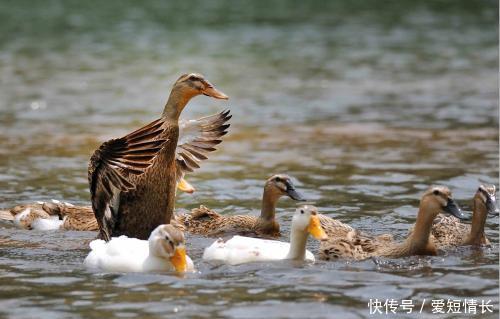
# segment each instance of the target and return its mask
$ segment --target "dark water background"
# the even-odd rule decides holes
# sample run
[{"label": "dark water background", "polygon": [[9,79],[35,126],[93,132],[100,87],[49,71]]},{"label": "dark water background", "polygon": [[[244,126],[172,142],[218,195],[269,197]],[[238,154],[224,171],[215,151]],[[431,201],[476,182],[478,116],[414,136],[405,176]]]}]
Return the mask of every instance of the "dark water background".
[{"label": "dark water background", "polygon": [[[499,184],[498,111],[498,1],[247,1],[173,2],[151,1],[1,1],[0,10],[0,207],[55,198],[86,205],[89,200],[85,168],[90,154],[104,140],[124,134],[159,116],[174,80],[184,72],[200,72],[231,98],[227,103],[198,96],[185,110],[184,118],[193,118],[230,108],[234,115],[230,132],[217,154],[189,179],[199,190],[195,195],[180,195],[176,205],[182,210],[204,204],[226,214],[258,214],[264,178],[282,171],[293,176],[302,192],[326,214],[373,233],[391,232],[401,239],[415,219],[419,196],[431,184],[448,185],[465,211],[470,209],[471,199],[479,183]],[[491,317],[498,318],[498,216],[488,220],[486,229],[494,248],[482,250],[463,249],[432,258],[410,258],[376,265],[373,261],[292,265],[288,263],[214,267],[199,260],[207,241],[200,237],[188,237],[189,252],[200,272],[183,278],[158,274],[103,274],[86,271],[81,264],[95,233],[23,231],[2,223],[0,230],[0,316],[22,318],[173,317],[224,318],[371,318],[367,304],[370,298],[413,299],[419,308],[423,300],[472,298],[491,301],[496,307]],[[283,199],[278,211],[286,239],[294,203]],[[432,315],[429,304],[419,317],[445,318],[457,315]]]}]

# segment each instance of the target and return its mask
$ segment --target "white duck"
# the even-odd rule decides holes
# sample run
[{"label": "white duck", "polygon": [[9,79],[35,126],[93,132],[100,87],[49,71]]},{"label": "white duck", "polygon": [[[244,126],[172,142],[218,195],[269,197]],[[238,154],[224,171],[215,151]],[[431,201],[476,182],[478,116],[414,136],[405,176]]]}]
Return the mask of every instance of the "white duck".
[{"label": "white duck", "polygon": [[314,262],[315,260],[314,256],[310,251],[306,250],[306,244],[309,233],[318,240],[325,240],[327,237],[320,224],[316,207],[309,205],[298,207],[293,217],[291,226],[290,243],[287,243],[274,240],[269,240],[240,236],[234,236],[230,239],[226,241],[219,239],[210,246],[206,248],[203,255],[203,259],[209,261],[214,261],[232,265],[254,262],[260,262],[282,260],[304,260]]},{"label": "white duck", "polygon": [[108,242],[101,240],[95,240],[90,243],[91,251],[83,263],[89,268],[96,268],[107,271],[120,272],[148,272],[175,271],[179,272],[194,271],[194,266],[192,261],[186,254],[184,237],[183,233],[172,226],[172,225],[159,225],[151,234],[148,240],[141,240],[124,236],[114,237]]}]

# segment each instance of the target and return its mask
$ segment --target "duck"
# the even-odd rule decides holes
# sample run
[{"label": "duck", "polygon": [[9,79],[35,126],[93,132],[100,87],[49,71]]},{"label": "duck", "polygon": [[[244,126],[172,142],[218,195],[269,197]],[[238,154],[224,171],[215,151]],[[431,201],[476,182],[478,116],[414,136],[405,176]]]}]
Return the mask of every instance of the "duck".
[{"label": "duck", "polygon": [[98,226],[94,214],[90,206],[76,206],[70,203],[52,199],[51,202],[47,202],[39,201],[34,203],[18,205],[8,210],[0,210],[0,220],[7,221],[12,221],[16,227],[31,230],[43,230],[41,231],[55,230],[98,231]]},{"label": "duck", "polygon": [[327,237],[320,224],[316,207],[309,205],[304,205],[297,208],[292,219],[290,235],[290,243],[283,242],[275,240],[241,236],[237,235],[227,240],[220,238],[204,250],[202,259],[206,261],[232,265],[237,265],[246,263],[288,260],[315,262],[315,257],[306,247],[307,239],[310,233],[316,240],[325,240]]},{"label": "duck", "polygon": [[459,207],[453,199],[451,191],[446,186],[433,186],[428,188],[421,198],[416,221],[413,229],[415,230],[402,242],[397,242],[393,240],[392,236],[388,235],[373,236],[354,229],[344,237],[335,237],[320,243],[319,254],[319,258],[325,260],[335,260],[342,259],[361,260],[372,257],[385,257],[396,258],[414,255],[437,255],[437,249],[435,243],[430,235],[433,221],[440,212],[449,214],[459,219],[467,219],[461,211]]},{"label": "duck", "polygon": [[[229,114],[229,110],[197,120],[180,123],[179,118],[187,103],[196,96],[204,95],[217,99],[227,100],[228,96],[217,89],[199,73],[191,73],[180,76],[174,84],[160,118],[123,137],[104,142],[91,156],[88,168],[88,176],[92,207],[99,227],[99,237],[105,240],[122,235],[145,240],[158,225],[169,223],[173,214],[176,188],[185,172],[190,172],[199,167],[199,162],[206,159],[208,153],[215,150],[215,146],[221,142],[220,138],[227,133]],[[189,132],[195,131],[194,135],[185,134],[183,138],[179,135],[181,130]]]},{"label": "duck", "polygon": [[90,252],[84,261],[84,265],[88,268],[111,272],[176,272],[181,273],[194,271],[194,264],[190,257],[186,255],[185,242],[183,233],[171,225],[164,224],[156,227],[147,240],[142,240],[134,238],[130,238],[124,235],[112,238],[107,242],[101,239],[97,239],[90,242]]},{"label": "duck", "polygon": [[496,187],[493,185],[490,186],[480,185],[473,197],[473,201],[472,224],[465,224],[450,216],[438,215],[432,227],[431,234],[438,247],[444,249],[449,247],[464,246],[468,245],[477,246],[490,246],[490,241],[486,236],[484,230],[486,220],[488,215],[498,212],[496,205]]},{"label": "duck", "polygon": [[261,205],[261,211],[259,216],[243,215],[222,215],[202,205],[186,214],[175,214],[174,225],[187,232],[194,234],[199,234],[213,237],[230,234],[249,235],[260,237],[280,237],[280,226],[276,219],[275,213],[277,202],[281,197],[286,196],[296,201],[305,201],[303,195],[298,192],[295,187],[290,176],[283,174],[275,174],[265,181]]},{"label": "duck", "polygon": [[16,227],[31,230],[33,229],[38,230],[50,230],[59,229],[64,222],[57,214],[51,214],[51,212],[46,210],[44,206],[44,202],[37,202],[35,203],[18,205],[7,210],[0,210],[0,220],[12,222]]}]

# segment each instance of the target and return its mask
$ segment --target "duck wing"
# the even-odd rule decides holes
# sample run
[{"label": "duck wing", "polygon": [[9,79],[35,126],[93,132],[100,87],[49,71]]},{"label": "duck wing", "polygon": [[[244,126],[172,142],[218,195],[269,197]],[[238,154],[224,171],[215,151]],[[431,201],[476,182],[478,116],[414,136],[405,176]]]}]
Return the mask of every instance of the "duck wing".
[{"label": "duck wing", "polygon": [[179,141],[176,150],[176,162],[177,182],[179,182],[187,172],[191,172],[200,167],[198,163],[208,158],[208,153],[212,152],[216,150],[215,146],[222,142],[222,137],[227,134],[230,124],[227,123],[232,116],[228,109],[217,114],[212,115],[195,120],[183,121],[179,122]]},{"label": "duck wing", "polygon": [[117,220],[117,216],[119,205],[119,196],[120,192],[126,192],[136,187],[128,176],[143,174],[148,167],[152,164],[153,160],[162,148],[163,143],[167,140],[160,137],[163,132],[163,119],[158,119],[139,129],[121,138],[113,139],[103,143],[93,154],[90,159],[88,171],[88,177],[91,195],[92,207],[99,226],[101,237],[107,241],[110,239],[115,224]]}]

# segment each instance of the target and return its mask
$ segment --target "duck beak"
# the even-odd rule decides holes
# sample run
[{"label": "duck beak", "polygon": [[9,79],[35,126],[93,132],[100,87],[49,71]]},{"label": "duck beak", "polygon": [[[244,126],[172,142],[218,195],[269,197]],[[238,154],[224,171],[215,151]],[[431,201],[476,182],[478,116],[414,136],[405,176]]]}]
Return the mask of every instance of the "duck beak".
[{"label": "duck beak", "polygon": [[447,204],[443,209],[445,212],[454,216],[459,219],[463,220],[467,220],[470,219],[466,217],[462,212],[459,207],[453,199],[449,198],[447,202]]},{"label": "duck beak", "polygon": [[195,189],[194,187],[183,178],[177,184],[178,189],[182,191],[190,194],[194,193]]},{"label": "duck beak", "polygon": [[186,251],[184,247],[177,247],[174,252],[174,254],[170,259],[170,260],[177,272],[185,272],[187,269],[186,255]]},{"label": "duck beak", "polygon": [[308,226],[307,230],[315,239],[320,240],[324,240],[328,238],[328,237],[321,226],[319,218],[317,215],[312,215]]},{"label": "duck beak", "polygon": [[207,82],[206,84],[206,88],[202,91],[202,94],[218,99],[221,99],[228,100],[229,97],[227,95],[220,91],[214,88],[214,87],[211,83]]},{"label": "duck beak", "polygon": [[298,192],[296,190],[293,185],[287,185],[286,194],[291,198],[294,200],[299,201],[305,201],[306,199]]}]

